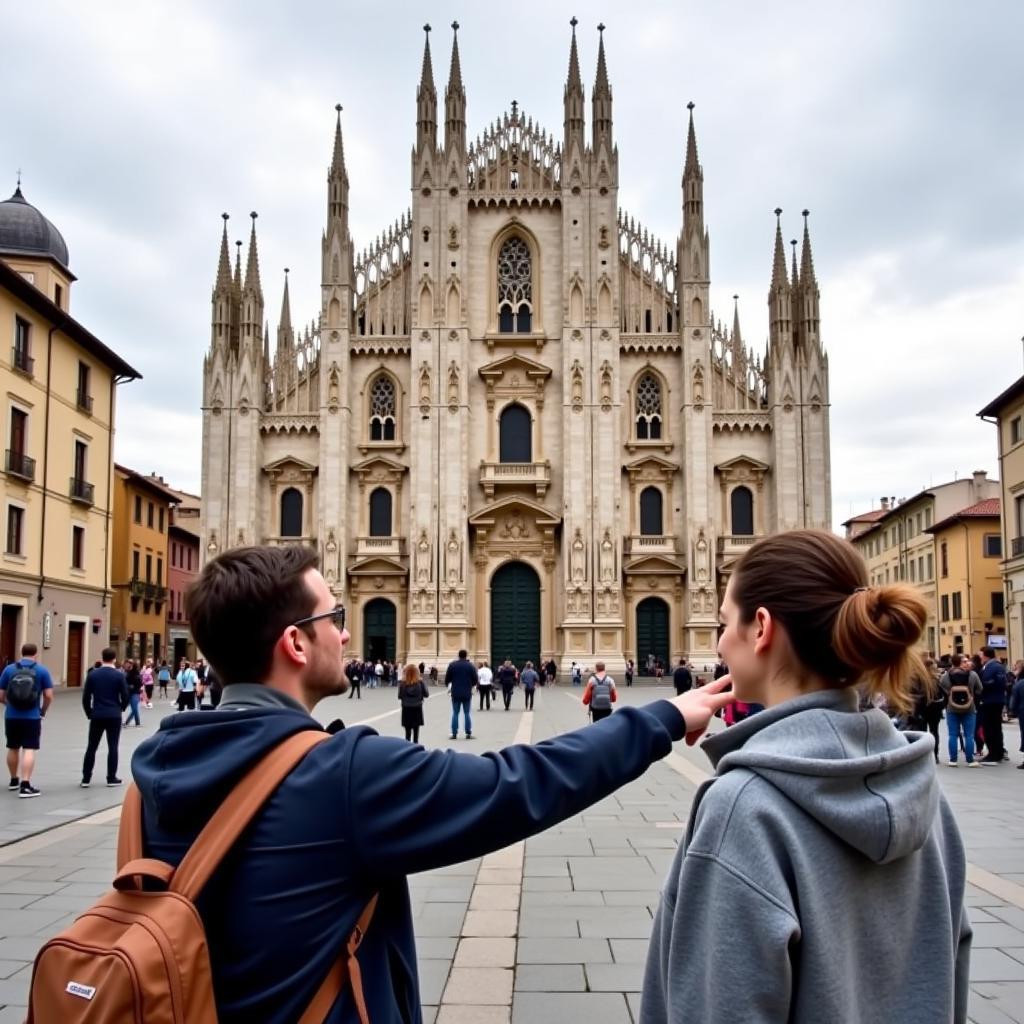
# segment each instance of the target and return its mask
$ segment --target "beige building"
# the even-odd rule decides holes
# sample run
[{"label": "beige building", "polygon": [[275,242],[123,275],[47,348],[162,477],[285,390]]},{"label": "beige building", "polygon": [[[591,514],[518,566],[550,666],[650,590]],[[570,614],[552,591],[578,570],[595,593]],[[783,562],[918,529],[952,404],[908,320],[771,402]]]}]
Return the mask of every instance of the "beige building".
[{"label": "beige building", "polygon": [[1011,664],[1024,656],[1024,377],[1021,377],[981,411],[979,416],[996,424],[1000,472],[1002,480],[1001,523],[1003,559],[1002,569],[1009,657]]},{"label": "beige building", "polygon": [[20,187],[0,207],[0,386],[3,392],[4,467],[0,490],[6,542],[0,560],[0,600],[2,604],[2,658],[13,658],[23,642],[34,641],[56,682],[79,685],[87,668],[107,643],[110,607],[112,446],[117,383],[141,376],[70,315],[70,291],[75,278],[69,268],[67,248],[58,230],[23,197]]},{"label": "beige building", "polygon": [[819,293],[806,221],[790,272],[779,218],[768,287],[768,347],[764,360],[744,343],[735,309],[726,328],[710,306],[710,246],[693,114],[679,129],[679,238],[661,241],[619,205],[619,164],[604,38],[599,39],[588,130],[574,21],[567,82],[551,84],[563,104],[560,142],[515,103],[472,140],[456,39],[441,113],[427,35],[415,110],[410,108],[412,206],[373,240],[355,245],[349,233],[349,190],[339,109],[327,182],[327,220],[321,237],[322,303],[308,328],[294,329],[286,280],[273,354],[265,320],[254,216],[244,276],[240,252],[232,270],[226,224],[212,296],[212,340],[204,365],[203,456],[203,558],[244,542],[315,544],[329,585],[347,606],[355,653],[441,663],[464,645],[474,657],[609,662],[713,658],[720,596],[735,560],[758,535],[800,526],[830,526],[829,365],[820,339]]},{"label": "beige building", "polygon": [[977,471],[969,478],[941,484],[920,492],[908,499],[881,498],[880,508],[854,517],[844,523],[847,537],[865,558],[871,585],[900,581],[908,582],[920,590],[930,610],[921,642],[930,653],[945,653],[938,583],[938,555],[934,534],[930,531],[935,524],[952,516],[968,505],[999,495],[999,482],[989,479],[985,471]]}]

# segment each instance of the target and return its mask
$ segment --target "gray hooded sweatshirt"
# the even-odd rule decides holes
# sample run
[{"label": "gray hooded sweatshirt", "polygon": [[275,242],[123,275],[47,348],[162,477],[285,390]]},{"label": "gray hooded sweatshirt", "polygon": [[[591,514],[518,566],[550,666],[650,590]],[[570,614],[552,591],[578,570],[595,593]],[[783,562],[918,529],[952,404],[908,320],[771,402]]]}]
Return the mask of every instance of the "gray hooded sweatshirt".
[{"label": "gray hooded sweatshirt", "polygon": [[851,689],[813,693],[763,711],[702,744],[718,774],[695,794],[688,826],[668,876],[654,924],[646,968],[640,1014],[641,1024],[742,1024],[795,1022],[799,1024],[936,1024],[966,1021],[971,930],[964,906],[965,852],[954,818],[935,778],[932,738],[926,734],[898,732],[881,710],[858,711],[856,692]]}]

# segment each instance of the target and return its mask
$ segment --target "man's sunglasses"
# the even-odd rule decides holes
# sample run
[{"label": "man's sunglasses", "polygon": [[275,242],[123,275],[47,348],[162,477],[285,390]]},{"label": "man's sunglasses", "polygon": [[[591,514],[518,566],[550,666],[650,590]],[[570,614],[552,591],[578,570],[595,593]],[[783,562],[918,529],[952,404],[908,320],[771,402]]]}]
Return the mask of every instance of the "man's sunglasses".
[{"label": "man's sunglasses", "polygon": [[335,627],[340,631],[344,630],[346,621],[346,612],[345,607],[340,605],[331,610],[298,620],[291,625],[295,627],[299,627],[317,622],[326,619],[330,619]]}]

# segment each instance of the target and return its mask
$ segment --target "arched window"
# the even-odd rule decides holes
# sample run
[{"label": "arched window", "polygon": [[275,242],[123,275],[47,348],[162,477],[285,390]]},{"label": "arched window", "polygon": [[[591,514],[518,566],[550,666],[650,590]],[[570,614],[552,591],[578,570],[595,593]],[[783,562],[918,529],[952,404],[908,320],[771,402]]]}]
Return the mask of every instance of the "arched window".
[{"label": "arched window", "polygon": [[370,441],[394,441],[396,436],[396,400],[395,387],[392,378],[385,374],[379,374],[372,383],[370,391]]},{"label": "arched window", "polygon": [[370,537],[392,537],[392,497],[389,490],[380,486],[370,493]]},{"label": "arched window", "polygon": [[731,515],[732,535],[737,536],[750,536],[754,535],[753,512],[753,497],[751,491],[742,485],[734,489],[731,494]]},{"label": "arched window", "polygon": [[642,536],[663,536],[663,500],[661,492],[657,487],[649,486],[640,493],[640,530]]},{"label": "arched window", "polygon": [[503,463],[527,463],[532,461],[532,425],[529,411],[520,404],[511,404],[502,411],[499,424],[500,445],[499,460]]},{"label": "arched window", "polygon": [[529,333],[532,328],[532,270],[530,249],[525,241],[517,236],[511,236],[503,243],[499,252],[497,268],[497,300],[499,331],[503,333]]},{"label": "arched window", "polygon": [[661,387],[657,378],[652,373],[645,373],[637,383],[635,404],[636,426],[636,437],[640,440],[656,440],[662,438],[662,400]]},{"label": "arched window", "polygon": [[285,537],[302,537],[303,508],[303,498],[301,493],[297,488],[289,487],[282,493],[280,501],[280,536]]}]

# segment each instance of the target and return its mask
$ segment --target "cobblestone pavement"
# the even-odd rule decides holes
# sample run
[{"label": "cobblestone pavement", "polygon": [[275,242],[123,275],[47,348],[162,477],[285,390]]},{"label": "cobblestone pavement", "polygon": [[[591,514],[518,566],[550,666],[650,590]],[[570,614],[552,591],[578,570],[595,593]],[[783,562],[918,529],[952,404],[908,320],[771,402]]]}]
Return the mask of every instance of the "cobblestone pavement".
[{"label": "cobblestone pavement", "polygon": [[[592,1024],[615,1024],[636,1020],[644,959],[659,887],[671,860],[695,787],[707,776],[704,755],[681,744],[670,757],[613,796],[539,836],[488,857],[411,877],[425,1021],[440,1024],[541,1023],[583,1019]],[[23,1020],[32,960],[40,944],[110,886],[121,789],[77,788],[86,729],[75,693],[60,693],[44,725],[43,745],[34,779],[43,795],[30,801],[0,794],[0,1024]],[[939,766],[940,779],[957,812],[968,848],[971,914],[975,925],[970,1016],[974,1024],[1024,1023],[1024,772],[1014,771],[1015,761],[995,768],[973,771]],[[474,712],[474,740],[448,740],[449,705],[442,688],[426,704],[425,743],[481,751],[516,742],[534,742],[585,723],[577,689],[563,685],[538,691],[535,713],[524,713],[522,692],[517,692],[512,711]],[[317,708],[320,720],[371,721],[382,734],[402,735],[394,689],[364,690],[360,701],[335,698]],[[127,779],[130,751],[171,708],[165,702],[144,713],[144,727],[122,733],[122,776]],[[668,692],[668,687],[638,686],[622,692],[625,703],[641,703]]]}]

